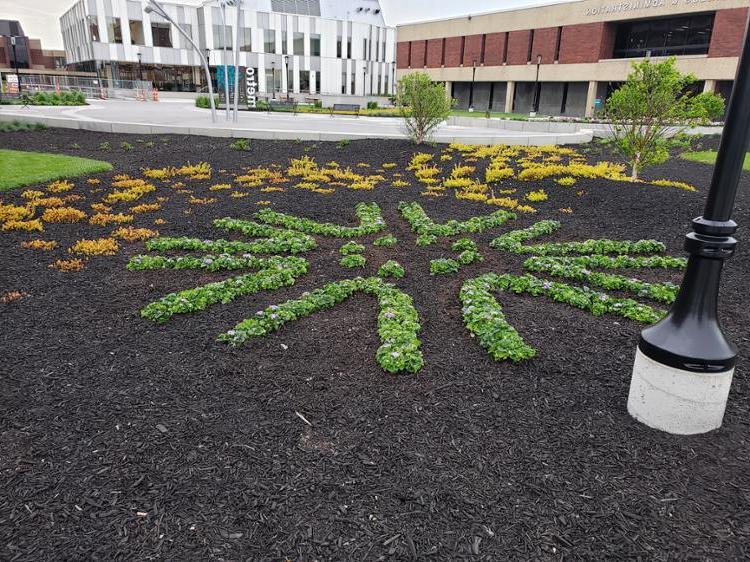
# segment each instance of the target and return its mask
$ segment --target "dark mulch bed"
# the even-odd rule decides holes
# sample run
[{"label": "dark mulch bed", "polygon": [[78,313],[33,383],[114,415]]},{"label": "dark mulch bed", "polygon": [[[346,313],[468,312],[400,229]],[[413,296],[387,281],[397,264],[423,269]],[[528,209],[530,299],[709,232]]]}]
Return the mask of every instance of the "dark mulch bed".
[{"label": "dark mulch bed", "polygon": [[[422,198],[412,189],[341,190],[330,197],[293,190],[218,201],[185,215],[182,197],[174,194],[162,212],[161,234],[218,237],[209,220],[220,216],[249,216],[259,199],[271,200],[275,209],[325,220],[352,222],[355,202],[377,200],[401,245],[393,251],[367,248],[369,274],[390,255],[407,267],[407,276],[396,283],[412,295],[422,318],[425,368],[416,376],[386,376],[376,364],[376,302],[361,294],[335,309],[288,325],[280,332],[233,349],[213,341],[216,335],[259,309],[352,273],[337,266],[339,241],[321,240],[321,248],[309,254],[312,270],[293,287],[245,298],[157,326],[138,317],[140,307],[168,292],[219,277],[183,272],[126,272],[127,257],[142,250],[142,243],[129,244],[115,257],[92,258],[85,270],[67,275],[46,268],[52,257],[19,248],[27,233],[0,234],[0,293],[17,289],[30,295],[0,308],[1,383],[0,414],[0,559],[335,559],[746,559],[750,554],[750,472],[748,367],[750,310],[746,305],[750,259],[745,240],[727,266],[722,295],[724,327],[742,352],[723,427],[707,436],[675,437],[650,430],[628,417],[626,401],[639,324],[613,317],[600,318],[540,299],[506,295],[501,298],[508,318],[539,352],[538,358],[516,365],[492,361],[462,326],[457,295],[462,280],[485,271],[520,271],[520,260],[485,246],[494,233],[479,236],[486,261],[454,276],[427,276],[428,259],[450,254],[446,243],[421,250],[395,208],[399,200],[417,199],[437,221],[489,213],[490,207],[448,198]],[[549,240],[597,238],[657,238],[678,254],[691,217],[700,214],[712,168],[676,159],[648,173],[699,185],[701,193],[585,180],[572,190],[541,182],[552,195],[536,215],[522,215],[515,228],[550,216],[563,222],[563,229]],[[414,149],[406,143],[363,141],[348,145],[253,142],[249,152],[229,151],[227,140],[168,136],[149,149],[128,136],[51,130],[0,135],[0,146],[65,152],[111,160],[117,173],[137,174],[140,168],[206,160],[227,171],[306,155],[343,164],[397,162],[403,170]],[[101,236],[106,230],[84,225],[49,225],[43,237],[58,239],[63,249],[79,238]],[[750,196],[745,175],[737,204],[736,222],[750,225]],[[116,148],[105,153],[95,148],[106,139]],[[124,139],[136,146],[131,152],[117,148]],[[154,218],[141,215],[135,225],[147,226]],[[573,215],[556,212],[570,205]],[[601,148],[584,148],[594,157]]]}]

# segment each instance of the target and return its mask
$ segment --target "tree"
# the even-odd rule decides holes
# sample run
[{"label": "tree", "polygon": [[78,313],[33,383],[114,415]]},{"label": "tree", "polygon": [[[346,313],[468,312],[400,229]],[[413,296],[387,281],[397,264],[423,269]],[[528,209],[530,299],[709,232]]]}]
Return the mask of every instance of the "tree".
[{"label": "tree", "polygon": [[452,101],[447,94],[443,85],[432,81],[429,75],[423,72],[415,72],[405,76],[399,81],[397,98],[400,114],[404,119],[408,134],[418,145],[424,142],[430,135],[450,114]]},{"label": "tree", "polygon": [[668,159],[668,136],[685,131],[687,127],[720,118],[724,112],[724,99],[719,95],[708,92],[696,94],[689,87],[697,81],[694,75],[681,73],[676,67],[676,59],[672,57],[654,64],[648,59],[634,63],[626,82],[610,96],[606,103],[606,118],[611,121],[615,146],[627,159],[631,167],[631,177],[637,180],[639,171],[648,166],[661,163]]}]

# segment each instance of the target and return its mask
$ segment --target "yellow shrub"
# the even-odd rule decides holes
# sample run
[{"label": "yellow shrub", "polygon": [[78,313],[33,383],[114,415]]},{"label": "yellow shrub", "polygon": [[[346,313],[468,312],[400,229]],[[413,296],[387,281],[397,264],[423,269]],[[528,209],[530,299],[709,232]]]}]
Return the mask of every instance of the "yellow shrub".
[{"label": "yellow shrub", "polygon": [[526,205],[518,205],[515,210],[521,212],[531,213],[535,213],[537,210],[533,207]]},{"label": "yellow shrub", "polygon": [[556,183],[562,186],[572,186],[576,184],[577,180],[573,177],[569,176],[567,176],[556,179]]},{"label": "yellow shrub", "polygon": [[84,267],[84,262],[80,259],[71,259],[67,260],[57,260],[48,266],[49,268],[56,269],[62,272],[81,271]]},{"label": "yellow shrub", "polygon": [[115,214],[103,213],[97,213],[89,219],[89,224],[100,226],[106,226],[112,224],[121,224],[133,222],[133,216],[120,213]]},{"label": "yellow shrub", "polygon": [[156,190],[155,186],[141,179],[135,179],[133,180],[124,180],[113,183],[113,187],[121,187],[126,188],[122,191],[116,191],[105,196],[102,200],[106,203],[111,204],[119,202],[129,202],[137,200],[146,194]]},{"label": "yellow shrub", "polygon": [[97,185],[101,183],[101,180],[97,178],[90,178],[86,180],[88,185]]},{"label": "yellow shrub", "polygon": [[37,199],[44,196],[44,192],[36,190],[24,190],[21,195],[24,199],[33,200]]},{"label": "yellow shrub", "polygon": [[449,178],[443,181],[443,186],[447,188],[455,188],[459,189],[468,187],[474,184],[476,182],[470,178],[459,177],[457,178]]},{"label": "yellow shrub", "polygon": [[55,208],[46,209],[42,215],[42,220],[46,222],[57,223],[73,223],[78,222],[86,218],[86,213],[78,209],[70,207],[59,207]]},{"label": "yellow shrub", "polygon": [[265,200],[261,200],[256,202],[256,205],[263,206],[271,205],[271,201]]},{"label": "yellow shrub", "polygon": [[425,166],[429,162],[433,161],[433,155],[426,153],[417,153],[412,156],[409,166],[408,165],[407,169],[416,170],[421,168]]},{"label": "yellow shrub", "polygon": [[474,172],[476,168],[472,166],[468,166],[464,165],[463,166],[459,165],[454,167],[451,173],[451,178],[465,178],[471,176]]},{"label": "yellow shrub", "polygon": [[499,182],[506,179],[513,177],[515,171],[511,168],[502,166],[500,167],[494,167],[490,166],[492,167],[488,167],[485,173],[485,181],[489,183]]},{"label": "yellow shrub", "polygon": [[112,209],[111,207],[106,205],[102,203],[94,203],[89,206],[94,210],[100,213],[109,213]]},{"label": "yellow shrub", "polygon": [[215,198],[199,198],[192,196],[190,196],[189,201],[192,204],[199,204],[206,205],[215,203],[218,200]]},{"label": "yellow shrub", "polygon": [[119,249],[119,244],[112,238],[102,238],[94,240],[78,240],[68,251],[72,253],[87,255],[115,255]]},{"label": "yellow shrub", "polygon": [[454,196],[458,199],[477,201],[486,201],[488,197],[483,193],[476,192],[456,191]]},{"label": "yellow shrub", "polygon": [[509,209],[515,209],[520,205],[517,199],[505,197],[494,197],[486,200],[488,204],[494,205]]},{"label": "yellow shrub", "polygon": [[66,192],[74,188],[74,184],[68,181],[64,180],[61,180],[50,183],[47,188],[47,191],[51,193],[59,193]]},{"label": "yellow shrub", "polygon": [[542,189],[530,192],[526,195],[526,199],[533,202],[538,202],[547,201],[548,197],[547,193]]},{"label": "yellow shrub", "polygon": [[2,231],[28,231],[26,232],[36,231],[40,232],[43,231],[43,223],[38,219],[24,221],[20,220],[9,220],[3,223]]},{"label": "yellow shrub", "polygon": [[130,212],[138,214],[142,213],[153,212],[157,211],[161,209],[161,205],[158,203],[154,203],[150,204],[143,204],[137,205],[131,208]]},{"label": "yellow shrub", "polygon": [[34,205],[43,207],[48,208],[55,207],[59,207],[64,205],[63,199],[56,197],[47,197],[45,198],[40,198],[33,201]]},{"label": "yellow shrub", "polygon": [[158,218],[154,220],[154,225],[161,225],[166,224],[166,222],[165,220],[161,218]]},{"label": "yellow shrub", "polygon": [[210,187],[209,190],[212,191],[227,190],[232,189],[232,185],[230,184],[215,184]]},{"label": "yellow shrub", "polygon": [[383,163],[381,167],[384,169],[388,170],[389,169],[393,169],[397,167],[397,164],[395,163]]},{"label": "yellow shrub", "polygon": [[20,221],[32,217],[34,213],[33,209],[31,207],[8,204],[4,205],[0,204],[0,221]]},{"label": "yellow shrub", "polygon": [[400,180],[394,180],[391,184],[391,186],[396,188],[409,187],[410,184],[408,182]]},{"label": "yellow shrub", "polygon": [[27,241],[20,243],[23,248],[36,250],[49,251],[54,249],[58,246],[58,242],[53,240],[52,241],[38,240],[34,240],[30,241]]},{"label": "yellow shrub", "polygon": [[250,194],[249,193],[234,191],[230,194],[230,197],[235,198],[241,198],[246,197]]},{"label": "yellow shrub", "polygon": [[283,192],[285,188],[275,187],[265,187],[267,188],[263,188],[259,191],[268,193],[269,192]]},{"label": "yellow shrub", "polygon": [[693,186],[684,182],[669,180],[665,179],[656,180],[650,181],[651,184],[659,186],[670,187],[674,187],[688,191],[696,191],[696,188]]},{"label": "yellow shrub", "polygon": [[135,228],[131,226],[126,227],[120,227],[112,232],[112,237],[123,239],[131,242],[145,240],[159,235],[158,231],[152,230],[145,228]]},{"label": "yellow shrub", "polygon": [[299,159],[291,159],[286,173],[290,176],[305,176],[311,173],[318,171],[318,166],[313,159],[307,156],[305,156]]}]

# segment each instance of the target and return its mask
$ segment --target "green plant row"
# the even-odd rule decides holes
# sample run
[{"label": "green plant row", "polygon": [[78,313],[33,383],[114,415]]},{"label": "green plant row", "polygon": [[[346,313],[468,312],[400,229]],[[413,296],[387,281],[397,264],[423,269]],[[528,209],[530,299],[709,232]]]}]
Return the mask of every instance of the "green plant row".
[{"label": "green plant row", "polygon": [[275,267],[284,267],[287,263],[285,258],[280,257],[260,258],[247,254],[240,257],[225,254],[215,255],[209,254],[201,257],[189,256],[170,257],[162,256],[138,255],[131,257],[127,266],[128,270],[132,271],[166,269],[173,269],[177,270],[188,269],[215,271],[227,271],[245,269],[267,269]]},{"label": "green plant row", "polygon": [[398,242],[397,238],[391,234],[387,234],[374,240],[373,243],[374,246],[384,247],[391,248],[396,246]]},{"label": "green plant row", "polygon": [[339,262],[341,266],[348,268],[357,268],[364,267],[366,263],[366,259],[364,256],[357,254],[350,254],[348,255],[344,255]]},{"label": "green plant row", "polygon": [[590,255],[588,256],[565,257],[553,256],[533,256],[524,261],[524,265],[527,269],[554,264],[559,264],[585,268],[618,269],[643,268],[654,269],[684,269],[688,263],[686,258],[671,256],[638,256],[618,255],[614,256],[600,255]]},{"label": "green plant row", "polygon": [[218,282],[210,283],[206,285],[169,294],[156,301],[145,306],[141,311],[141,316],[158,323],[166,322],[175,314],[191,313],[205,309],[212,305],[220,302],[225,304],[240,296],[256,293],[263,290],[273,290],[285,286],[293,285],[297,277],[307,272],[308,266],[307,260],[295,257],[276,257],[269,260],[267,267],[257,272],[234,277]]},{"label": "green plant row", "polygon": [[262,239],[251,242],[247,242],[221,239],[213,240],[204,240],[186,237],[161,237],[148,240],[145,245],[147,250],[154,251],[187,250],[214,253],[253,253],[272,254],[286,252],[294,254],[305,252],[315,247],[315,240],[309,241],[292,236],[286,236],[274,238]]},{"label": "green plant row", "polygon": [[590,285],[609,290],[621,290],[633,293],[640,297],[645,297],[669,304],[673,303],[680,287],[670,282],[652,284],[633,278],[593,271],[584,266],[564,261],[566,258],[530,258],[524,262],[524,267],[530,271],[546,273],[553,276],[585,282]]},{"label": "green plant row", "polygon": [[393,260],[389,260],[379,267],[377,275],[380,277],[390,277],[398,279],[403,278],[405,274],[405,270],[397,261]]},{"label": "green plant row", "polygon": [[509,220],[517,218],[515,214],[507,211],[499,210],[487,215],[473,217],[464,221],[450,220],[443,224],[437,224],[427,215],[419,203],[413,202],[400,202],[399,210],[406,221],[410,224],[412,231],[419,235],[429,235],[443,237],[469,233],[478,233],[503,224]]},{"label": "green plant row", "polygon": [[285,228],[292,229],[310,234],[349,238],[357,237],[375,233],[383,230],[386,226],[379,207],[376,203],[359,203],[356,207],[355,212],[360,221],[360,227],[346,227],[335,224],[318,222],[311,219],[298,217],[278,212],[267,208],[261,210],[254,215],[259,220],[268,224],[280,225]]},{"label": "green plant row", "polygon": [[365,251],[365,246],[352,241],[350,241],[340,247],[339,252],[343,255],[360,254]]},{"label": "green plant row", "polygon": [[416,372],[422,367],[423,361],[418,334],[421,329],[417,312],[410,297],[392,285],[387,283],[376,277],[358,278],[330,283],[309,293],[303,293],[301,298],[270,306],[252,317],[241,322],[233,329],[219,336],[218,340],[238,345],[253,337],[263,336],[282,327],[287,322],[309,316],[320,311],[332,308],[359,291],[376,296],[379,304],[378,329],[381,345],[376,353],[376,360],[385,371],[393,373],[405,371]]},{"label": "green plant row", "polygon": [[545,296],[554,300],[589,312],[596,316],[608,313],[645,323],[653,323],[663,319],[665,312],[637,302],[631,299],[616,298],[584,287],[577,287],[555,282],[546,281],[529,274],[522,276],[507,274],[500,275],[490,273],[465,282],[460,292],[463,313],[466,326],[495,359],[519,361],[535,356],[535,352],[506,321],[499,304],[492,294],[492,291],[510,291],[518,294],[525,293],[535,296]]},{"label": "green plant row", "polygon": [[616,255],[631,254],[654,254],[664,252],[666,248],[663,243],[653,240],[642,240],[636,241],[600,239],[577,242],[549,243],[525,246],[523,242],[541,236],[551,234],[560,228],[560,222],[547,220],[538,222],[525,229],[515,230],[504,234],[494,239],[489,243],[492,248],[504,250],[519,254],[531,254],[543,256],[563,256],[573,254],[612,254]]}]

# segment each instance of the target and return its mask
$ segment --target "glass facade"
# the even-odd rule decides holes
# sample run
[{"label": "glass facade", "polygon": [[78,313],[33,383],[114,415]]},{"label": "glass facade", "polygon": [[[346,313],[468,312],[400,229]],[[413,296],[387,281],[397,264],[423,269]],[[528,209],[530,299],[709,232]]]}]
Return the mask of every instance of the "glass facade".
[{"label": "glass facade", "polygon": [[271,29],[263,29],[264,37],[264,53],[276,53],[275,30]]},{"label": "glass facade", "polygon": [[221,25],[213,24],[213,33],[214,49],[222,49],[226,46],[226,50],[232,50],[233,48],[232,40],[233,34],[232,26],[228,25],[226,27],[226,33],[224,33],[224,29]]},{"label": "glass facade", "polygon": [[122,32],[121,23],[119,18],[111,17],[107,17],[108,42],[122,44]]},{"label": "glass facade", "polygon": [[695,15],[618,23],[614,54],[614,58],[636,58],[648,56],[664,56],[699,55],[708,53],[714,19],[714,14],[701,14]]},{"label": "glass facade", "polygon": [[310,34],[310,50],[311,48],[310,56],[320,56],[321,52],[321,36],[318,34]]},{"label": "glass facade", "polygon": [[129,25],[131,40],[131,45],[145,45],[145,41],[143,28],[142,21],[138,20],[130,20]]}]

